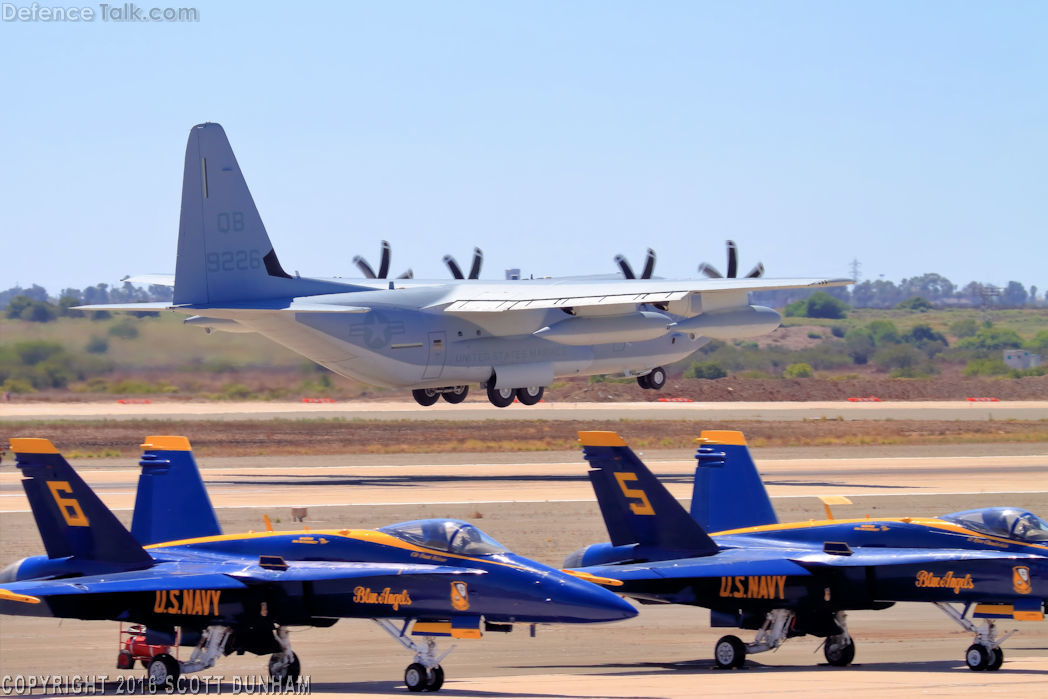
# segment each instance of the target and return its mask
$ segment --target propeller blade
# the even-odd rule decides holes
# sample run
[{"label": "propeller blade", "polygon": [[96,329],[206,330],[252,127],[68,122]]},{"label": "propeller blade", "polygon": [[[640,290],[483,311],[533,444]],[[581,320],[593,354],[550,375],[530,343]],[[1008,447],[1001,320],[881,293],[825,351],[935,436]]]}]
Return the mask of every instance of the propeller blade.
[{"label": "propeller blade", "polygon": [[614,260],[619,267],[626,279],[635,279],[636,277],[629,263],[624,256],[620,254],[615,256]]},{"label": "propeller blade", "polygon": [[463,279],[465,278],[456,260],[450,255],[445,255],[442,260],[448,268],[455,279]]},{"label": "propeller blade", "polygon": [[397,277],[399,279],[413,279],[413,269],[409,269]]},{"label": "propeller blade", "polygon": [[714,267],[706,263],[701,263],[698,268],[698,271],[709,278],[723,278],[723,275]]},{"label": "propeller blade", "polygon": [[727,241],[728,257],[727,278],[736,278],[737,274],[737,248],[734,241]]},{"label": "propeller blade", "polygon": [[762,263],[758,263],[746,276],[748,278],[758,278],[763,276],[764,272],[764,267]]},{"label": "propeller blade", "polygon": [[642,279],[651,279],[653,274],[656,259],[656,255],[653,249],[648,248],[645,264],[641,276]]},{"label": "propeller blade", "polygon": [[481,249],[475,247],[473,253],[473,259],[470,271],[468,277],[470,279],[478,279],[480,272],[483,259],[483,253]]},{"label": "propeller blade", "polygon": [[381,243],[381,253],[380,264],[378,274],[378,278],[384,279],[388,278],[391,255],[391,247],[388,241],[383,240]]},{"label": "propeller blade", "polygon": [[358,267],[366,278],[371,279],[377,278],[375,272],[363,257],[358,255],[353,258],[353,261]]}]

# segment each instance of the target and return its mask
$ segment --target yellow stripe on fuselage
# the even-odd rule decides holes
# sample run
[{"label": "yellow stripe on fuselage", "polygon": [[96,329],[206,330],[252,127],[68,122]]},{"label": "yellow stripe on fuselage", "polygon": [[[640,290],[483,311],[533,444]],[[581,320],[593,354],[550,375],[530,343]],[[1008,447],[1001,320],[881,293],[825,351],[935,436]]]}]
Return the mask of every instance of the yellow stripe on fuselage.
[{"label": "yellow stripe on fuselage", "polygon": [[710,533],[713,537],[740,534],[753,534],[788,531],[810,528],[853,524],[860,525],[874,525],[878,523],[914,524],[966,536],[1015,545],[1048,550],[1048,545],[1020,541],[981,533],[944,520],[933,518],[906,518],[865,519],[814,520],[807,522],[773,524],[728,530]]},{"label": "yellow stripe on fuselage", "polygon": [[254,532],[239,534],[228,534],[178,540],[148,545],[143,548],[150,549],[224,542],[253,540],[279,536],[298,536],[343,538],[425,554],[430,558],[420,559],[425,563],[433,563],[434,558],[454,559],[502,566],[520,570],[527,569],[523,566],[485,558],[475,557],[422,547],[402,540],[388,534],[374,530],[343,530],[317,530],[262,532]]}]

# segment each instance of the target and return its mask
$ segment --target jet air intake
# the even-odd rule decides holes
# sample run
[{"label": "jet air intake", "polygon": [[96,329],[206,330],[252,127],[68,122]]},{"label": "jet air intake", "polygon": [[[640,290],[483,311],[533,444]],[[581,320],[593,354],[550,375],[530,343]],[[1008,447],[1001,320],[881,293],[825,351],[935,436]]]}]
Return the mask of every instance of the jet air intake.
[{"label": "jet air intake", "polygon": [[674,331],[694,334],[715,339],[735,339],[755,337],[769,333],[781,324],[781,315],[773,309],[761,306],[749,306],[745,308],[704,313],[672,324],[669,329]]},{"label": "jet air intake", "polygon": [[536,331],[532,335],[564,345],[584,345],[617,342],[636,342],[654,339],[666,335],[673,320],[664,314],[646,311],[642,311],[624,315],[608,316],[580,316],[570,317]]}]

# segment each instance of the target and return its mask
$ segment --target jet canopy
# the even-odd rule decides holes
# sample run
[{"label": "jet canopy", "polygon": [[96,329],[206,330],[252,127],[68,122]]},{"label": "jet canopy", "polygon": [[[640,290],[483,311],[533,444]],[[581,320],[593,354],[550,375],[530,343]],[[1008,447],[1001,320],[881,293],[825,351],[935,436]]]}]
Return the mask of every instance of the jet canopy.
[{"label": "jet canopy", "polygon": [[471,524],[459,520],[443,519],[427,519],[410,521],[379,528],[380,531],[412,544],[440,551],[465,555],[489,555],[509,552],[505,547]]},{"label": "jet canopy", "polygon": [[995,507],[960,512],[943,515],[943,519],[980,533],[1007,538],[1024,542],[1034,542],[1039,543],[1048,542],[1048,522],[1027,511],[1010,507]]}]

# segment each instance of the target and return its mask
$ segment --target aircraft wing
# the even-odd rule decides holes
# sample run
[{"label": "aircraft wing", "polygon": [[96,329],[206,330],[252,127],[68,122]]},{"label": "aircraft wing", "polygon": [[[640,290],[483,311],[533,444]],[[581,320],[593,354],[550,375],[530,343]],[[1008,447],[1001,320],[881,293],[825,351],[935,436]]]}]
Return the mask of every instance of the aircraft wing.
[{"label": "aircraft wing", "polygon": [[278,583],[300,581],[342,580],[347,579],[405,575],[429,575],[468,576],[486,574],[485,570],[460,567],[419,564],[407,564],[329,561],[293,561],[286,564],[286,569],[255,565],[228,574],[235,579],[251,583]]},{"label": "aircraft wing", "polygon": [[124,282],[129,282],[133,284],[166,286],[173,287],[175,282],[175,275],[170,273],[165,274],[141,274],[124,277],[119,281]]},{"label": "aircraft wing", "polygon": [[721,278],[723,279],[585,281],[567,280],[542,280],[486,285],[458,285],[454,293],[429,307],[442,307],[445,312],[458,314],[624,304],[663,303],[679,300],[693,294],[722,292],[738,294],[753,291],[800,288],[813,288],[848,285],[854,280],[817,278],[785,278],[781,279]]},{"label": "aircraft wing", "polygon": [[982,560],[1005,560],[1038,559],[1043,560],[1043,556],[1013,552],[989,550],[955,549],[934,549],[890,548],[857,548],[849,555],[834,555],[821,551],[789,556],[789,560],[808,569],[816,569],[822,567],[859,567],[916,564],[928,564],[942,562],[968,562]]},{"label": "aircraft wing", "polygon": [[5,599],[15,601],[12,596],[25,596],[36,598],[63,595],[102,594],[183,589],[235,589],[248,587],[245,583],[223,574],[214,572],[194,572],[180,573],[169,570],[159,571],[154,569],[67,578],[38,580],[4,583],[0,587],[0,600]]},{"label": "aircraft wing", "polygon": [[684,580],[733,576],[768,575],[807,576],[813,575],[805,566],[787,558],[783,551],[728,549],[714,555],[704,557],[658,561],[624,565],[586,567],[584,571],[594,575],[616,579],[624,582],[648,580]]}]

